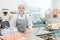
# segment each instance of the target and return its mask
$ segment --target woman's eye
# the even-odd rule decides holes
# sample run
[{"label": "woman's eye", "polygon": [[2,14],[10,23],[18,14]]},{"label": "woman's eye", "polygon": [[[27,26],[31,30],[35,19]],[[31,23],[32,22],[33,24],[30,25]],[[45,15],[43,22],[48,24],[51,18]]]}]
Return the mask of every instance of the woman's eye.
[{"label": "woman's eye", "polygon": [[24,9],[24,7],[19,7],[19,9]]},{"label": "woman's eye", "polygon": [[21,9],[21,7],[18,8]]},{"label": "woman's eye", "polygon": [[21,8],[24,9],[24,8],[25,7]]}]

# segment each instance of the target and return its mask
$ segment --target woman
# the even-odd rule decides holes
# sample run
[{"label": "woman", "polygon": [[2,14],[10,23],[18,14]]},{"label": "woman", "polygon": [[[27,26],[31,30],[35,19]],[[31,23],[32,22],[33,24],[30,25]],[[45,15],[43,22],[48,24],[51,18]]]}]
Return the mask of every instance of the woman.
[{"label": "woman", "polygon": [[11,28],[13,28],[15,32],[13,33],[18,33],[18,32],[22,34],[24,37],[25,35],[24,34],[28,33],[30,27],[31,29],[32,27],[32,22],[29,16],[28,15],[27,16],[25,12],[26,8],[27,7],[23,4],[25,3],[20,3],[20,5],[18,7],[19,12],[15,15],[14,16],[11,21]]}]

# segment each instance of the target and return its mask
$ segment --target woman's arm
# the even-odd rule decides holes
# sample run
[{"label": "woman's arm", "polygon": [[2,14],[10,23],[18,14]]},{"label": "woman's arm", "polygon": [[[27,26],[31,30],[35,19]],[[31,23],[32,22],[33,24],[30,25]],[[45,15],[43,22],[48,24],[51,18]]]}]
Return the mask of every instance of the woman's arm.
[{"label": "woman's arm", "polygon": [[32,28],[33,24],[31,18],[31,16],[29,16],[27,17],[28,21],[28,28]]},{"label": "woman's arm", "polygon": [[16,15],[14,13],[14,15],[10,21],[10,28],[14,29],[13,30],[13,31],[17,31],[16,24]]}]

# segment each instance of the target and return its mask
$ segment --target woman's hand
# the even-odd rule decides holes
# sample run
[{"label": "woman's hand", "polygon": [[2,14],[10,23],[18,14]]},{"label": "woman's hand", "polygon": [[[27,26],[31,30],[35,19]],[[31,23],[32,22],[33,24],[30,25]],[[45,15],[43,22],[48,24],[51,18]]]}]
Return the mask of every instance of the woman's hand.
[{"label": "woman's hand", "polygon": [[29,34],[29,28],[27,28],[25,33],[28,34]]}]

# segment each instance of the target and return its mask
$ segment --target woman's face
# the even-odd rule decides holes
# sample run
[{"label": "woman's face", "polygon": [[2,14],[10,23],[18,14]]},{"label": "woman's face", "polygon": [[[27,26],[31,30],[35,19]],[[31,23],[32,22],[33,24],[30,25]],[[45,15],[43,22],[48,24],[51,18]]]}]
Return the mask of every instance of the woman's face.
[{"label": "woman's face", "polygon": [[24,7],[25,6],[21,4],[18,8],[19,12],[22,12],[23,13],[25,9]]}]

